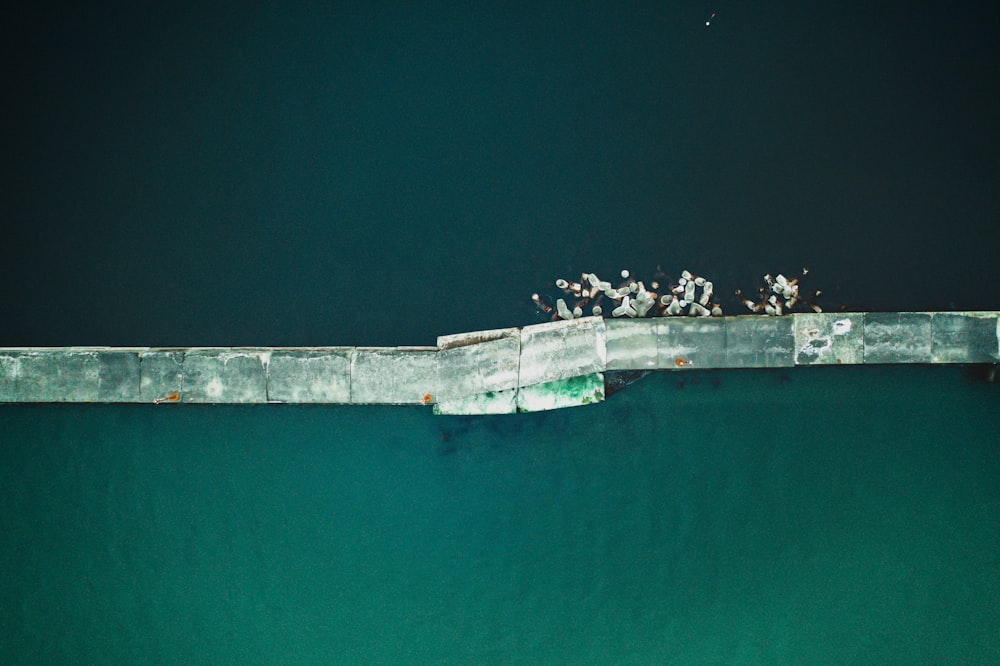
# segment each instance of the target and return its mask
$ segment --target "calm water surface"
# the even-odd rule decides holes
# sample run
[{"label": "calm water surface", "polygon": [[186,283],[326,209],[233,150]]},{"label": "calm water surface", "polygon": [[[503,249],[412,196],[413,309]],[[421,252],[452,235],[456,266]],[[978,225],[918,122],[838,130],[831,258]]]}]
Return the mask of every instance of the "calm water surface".
[{"label": "calm water surface", "polygon": [[552,413],[483,418],[434,417],[423,408],[171,407],[33,406],[0,409],[2,562],[0,648],[10,662],[468,663],[783,663],[826,662],[987,663],[997,656],[999,477],[997,391],[952,369],[833,368],[776,372],[753,371],[651,376],[598,406]]}]

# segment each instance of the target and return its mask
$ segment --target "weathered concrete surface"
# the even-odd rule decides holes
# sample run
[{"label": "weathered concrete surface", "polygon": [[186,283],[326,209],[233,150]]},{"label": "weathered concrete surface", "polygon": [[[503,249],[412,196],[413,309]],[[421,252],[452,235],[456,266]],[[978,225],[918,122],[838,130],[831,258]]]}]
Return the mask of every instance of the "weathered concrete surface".
[{"label": "weathered concrete surface", "polygon": [[445,335],[437,337],[437,350],[445,350],[460,347],[465,347],[507,338],[519,338],[521,329],[514,327],[509,328],[497,329]]},{"label": "weathered concrete surface", "polygon": [[793,320],[795,347],[794,361],[796,365],[857,364],[864,362],[865,342],[865,315],[861,313],[812,313],[795,315]]},{"label": "weathered concrete surface", "polygon": [[225,348],[169,349],[88,347],[0,349],[0,402],[150,402],[178,395],[181,402],[253,404],[271,402],[345,404],[433,404],[440,414],[511,413],[586,404],[603,400],[605,371],[694,368],[786,367],[793,365],[878,363],[1000,363],[1000,312],[948,312],[944,313],[856,313],[800,314],[781,317],[671,318],[608,320],[592,317],[525,327],[442,336],[435,347],[360,348]]},{"label": "weathered concrete surface", "polygon": [[184,349],[161,350],[157,349],[151,349],[140,354],[140,394],[141,402],[152,402],[157,399],[161,399],[174,394],[181,394],[184,388],[183,377]]},{"label": "weathered concrete surface", "polygon": [[94,402],[98,401],[100,368],[97,359],[96,351],[90,349],[69,348],[25,351],[17,356],[15,382],[15,395],[18,401],[47,402]]},{"label": "weathered concrete surface", "polygon": [[724,367],[734,368],[788,367],[794,365],[795,340],[793,330],[793,319],[799,315],[774,317],[759,315],[747,315],[727,318],[726,338],[726,363]]},{"label": "weathered concrete surface", "polygon": [[714,317],[671,317],[658,319],[656,325],[658,344],[657,367],[663,369],[707,369],[728,367],[728,323],[730,318]]},{"label": "weathered concrete surface", "polygon": [[992,313],[956,312],[954,313],[936,313],[932,314],[931,333],[932,340],[931,351],[931,363],[994,363],[1000,361],[1000,318]]},{"label": "weathered concrete surface", "polygon": [[20,352],[11,349],[7,349],[0,353],[0,403],[9,402],[18,402],[19,400],[16,390],[17,378],[19,371],[19,362]]},{"label": "weathered concrete surface", "polygon": [[519,385],[523,387],[541,383],[602,372],[606,369],[607,356],[606,351],[605,319],[598,317],[588,317],[567,321],[559,321],[524,327],[521,332],[521,347]]},{"label": "weathered concrete surface", "polygon": [[98,401],[110,403],[128,403],[141,402],[140,375],[140,349],[109,349],[97,351],[98,371]]},{"label": "weathered concrete surface", "polygon": [[864,362],[870,364],[921,363],[930,363],[932,359],[931,347],[932,343],[931,336],[932,314],[915,312],[893,313],[869,312],[864,314]]},{"label": "weathered concrete surface", "polygon": [[436,361],[440,383],[434,397],[439,402],[485,394],[491,394],[517,388],[519,379],[521,337],[519,329],[512,328],[466,334],[439,337]]},{"label": "weathered concrete surface", "polygon": [[596,371],[580,376],[580,369],[603,369],[605,345],[603,319],[566,321],[521,329],[501,329],[439,338],[437,358],[440,387],[435,400],[435,414],[493,414],[544,410],[596,402],[604,399],[603,375]]},{"label": "weathered concrete surface", "polygon": [[440,384],[436,349],[432,347],[360,348],[355,349],[351,370],[351,402],[355,404],[431,404],[434,396],[440,392]]},{"label": "weathered concrete surface", "polygon": [[269,356],[270,352],[208,348],[189,350],[184,356],[182,401],[196,403],[223,403],[246,404],[267,402],[265,355]]},{"label": "weathered concrete surface", "polygon": [[139,349],[90,347],[6,349],[0,352],[0,402],[139,402]]},{"label": "weathered concrete surface", "polygon": [[619,318],[605,320],[607,370],[625,370],[654,369],[658,367],[658,336],[662,336],[657,325],[650,325],[650,320],[643,319]]},{"label": "weathered concrete surface", "polygon": [[354,348],[303,349],[284,349],[272,351],[267,366],[267,394],[269,402],[290,403],[349,403],[351,399],[351,370]]}]

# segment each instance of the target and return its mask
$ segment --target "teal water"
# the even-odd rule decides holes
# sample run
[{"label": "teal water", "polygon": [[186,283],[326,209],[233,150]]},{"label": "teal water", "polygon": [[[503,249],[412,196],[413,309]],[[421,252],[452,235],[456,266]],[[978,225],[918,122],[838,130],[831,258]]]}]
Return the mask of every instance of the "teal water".
[{"label": "teal water", "polygon": [[697,373],[653,375],[597,406],[544,414],[466,419],[435,417],[423,408],[171,407],[14,406],[0,410],[2,558],[0,652],[11,663],[990,663],[1000,658],[1000,525],[1000,459],[996,386],[969,382],[959,369],[829,368],[774,372]]}]

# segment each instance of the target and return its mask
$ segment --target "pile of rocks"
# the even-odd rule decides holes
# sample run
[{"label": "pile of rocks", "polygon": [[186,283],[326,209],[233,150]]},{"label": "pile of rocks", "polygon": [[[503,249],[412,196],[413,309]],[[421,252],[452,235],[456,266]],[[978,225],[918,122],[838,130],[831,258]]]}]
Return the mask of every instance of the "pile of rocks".
[{"label": "pile of rocks", "polygon": [[531,298],[538,308],[552,315],[553,320],[561,319],[568,320],[587,315],[619,317],[680,316],[722,316],[722,308],[712,301],[715,293],[713,282],[684,269],[675,284],[663,285],[653,280],[647,288],[643,281],[631,279],[629,271],[623,270],[621,274],[622,282],[615,286],[592,273],[582,274],[579,282],[570,282],[564,279],[557,279],[555,285],[564,292],[565,297],[556,299],[554,306],[536,292]]},{"label": "pile of rocks", "polygon": [[800,280],[808,274],[808,269],[803,267],[801,277],[790,279],[779,273],[775,278],[768,274],[764,276],[765,286],[758,287],[758,295],[756,299],[747,298],[741,290],[737,290],[736,294],[751,313],[777,316],[791,312],[796,308],[804,311],[808,310],[818,313],[822,312],[822,308],[811,301],[823,294],[818,290],[808,295],[808,300],[800,289]]}]

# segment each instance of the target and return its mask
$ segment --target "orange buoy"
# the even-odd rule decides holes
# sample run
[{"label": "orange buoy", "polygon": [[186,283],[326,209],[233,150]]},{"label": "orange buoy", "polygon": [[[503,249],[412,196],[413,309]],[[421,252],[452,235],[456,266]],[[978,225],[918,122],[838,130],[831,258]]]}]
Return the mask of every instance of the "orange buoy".
[{"label": "orange buoy", "polygon": [[157,398],[153,400],[153,404],[172,403],[176,403],[180,401],[181,395],[180,393],[172,393],[161,398]]},{"label": "orange buoy", "polygon": [[422,399],[423,404],[430,404],[434,401],[433,400],[432,394],[428,393],[425,393]]},{"label": "orange buoy", "polygon": [[692,364],[692,360],[687,360],[681,357],[677,357],[675,361],[676,366],[679,367],[687,366]]}]

